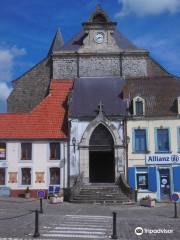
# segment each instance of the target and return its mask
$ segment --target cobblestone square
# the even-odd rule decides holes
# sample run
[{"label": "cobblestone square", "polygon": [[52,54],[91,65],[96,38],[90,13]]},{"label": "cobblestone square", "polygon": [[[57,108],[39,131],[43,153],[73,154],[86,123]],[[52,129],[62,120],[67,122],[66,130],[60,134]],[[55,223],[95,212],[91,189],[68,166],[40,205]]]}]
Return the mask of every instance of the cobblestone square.
[{"label": "cobblestone square", "polygon": [[[40,237],[37,239],[50,239],[48,240],[60,239],[64,240],[79,239],[85,240],[86,239],[108,239],[112,234],[112,212],[117,212],[117,231],[118,239],[126,240],[141,239],[179,239],[180,233],[180,223],[179,218],[175,219],[174,216],[174,207],[172,203],[166,203],[156,204],[156,208],[149,208],[133,205],[128,206],[126,205],[113,206],[88,204],[74,204],[65,202],[60,204],[50,204],[48,200],[43,200],[43,214],[39,214],[39,229]],[[32,239],[34,232],[35,218],[33,210],[39,209],[39,200],[14,198],[0,198],[0,239],[3,240],[14,239],[18,240],[23,239]],[[140,226],[143,229],[144,233],[138,236],[135,233],[135,229]],[[178,214],[180,218],[180,206],[178,206]]]}]

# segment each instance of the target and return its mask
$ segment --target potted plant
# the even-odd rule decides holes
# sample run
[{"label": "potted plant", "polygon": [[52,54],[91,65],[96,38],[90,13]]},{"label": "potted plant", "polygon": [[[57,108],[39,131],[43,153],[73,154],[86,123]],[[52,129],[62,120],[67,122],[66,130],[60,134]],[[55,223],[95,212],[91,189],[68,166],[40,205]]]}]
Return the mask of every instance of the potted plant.
[{"label": "potted plant", "polygon": [[142,206],[151,207],[155,207],[156,199],[155,199],[148,195],[148,196],[143,197],[140,201],[140,205]]},{"label": "potted plant", "polygon": [[30,198],[30,191],[28,186],[25,191],[25,198],[28,199]]},{"label": "potted plant", "polygon": [[56,203],[62,203],[64,199],[63,200],[63,196],[55,194],[51,197],[50,198],[50,203],[53,203],[51,204]]}]

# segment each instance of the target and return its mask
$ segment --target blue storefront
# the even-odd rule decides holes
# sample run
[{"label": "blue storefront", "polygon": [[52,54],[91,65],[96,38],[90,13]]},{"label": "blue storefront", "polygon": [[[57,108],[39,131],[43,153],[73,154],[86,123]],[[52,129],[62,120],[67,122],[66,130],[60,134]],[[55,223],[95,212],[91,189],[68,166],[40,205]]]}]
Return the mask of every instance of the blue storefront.
[{"label": "blue storefront", "polygon": [[153,195],[157,201],[165,201],[170,200],[171,194],[175,192],[180,194],[180,155],[176,154],[150,154],[146,156],[146,164],[143,166],[134,166],[128,168],[128,180],[129,184],[132,189],[138,189],[138,200],[142,196],[149,195]]}]

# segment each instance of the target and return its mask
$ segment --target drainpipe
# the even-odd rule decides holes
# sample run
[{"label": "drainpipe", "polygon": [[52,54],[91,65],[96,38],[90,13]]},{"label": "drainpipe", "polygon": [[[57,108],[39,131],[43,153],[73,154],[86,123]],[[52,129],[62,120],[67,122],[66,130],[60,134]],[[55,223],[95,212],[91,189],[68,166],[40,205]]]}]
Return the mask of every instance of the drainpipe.
[{"label": "drainpipe", "polygon": [[128,184],[128,147],[127,132],[127,117],[125,117],[124,122],[124,133],[125,145],[126,157],[125,166],[126,170],[125,171],[125,176]]}]

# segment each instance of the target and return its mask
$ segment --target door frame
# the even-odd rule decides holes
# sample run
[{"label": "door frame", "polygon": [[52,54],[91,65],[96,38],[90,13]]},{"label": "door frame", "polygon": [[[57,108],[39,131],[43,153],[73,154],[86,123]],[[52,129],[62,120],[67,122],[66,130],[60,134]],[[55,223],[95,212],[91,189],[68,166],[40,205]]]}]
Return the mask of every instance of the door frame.
[{"label": "door frame", "polygon": [[[172,167],[168,165],[166,166],[159,166],[157,169],[157,181],[158,185],[157,188],[158,186],[157,190],[158,188],[157,195],[157,200],[160,202],[164,200],[162,199],[161,198],[161,188],[160,175],[160,171],[158,170],[164,169],[168,169],[169,171],[169,177],[170,185],[169,183],[170,187],[170,196],[171,196],[173,188],[172,173]],[[169,199],[170,201],[170,198]]]}]

